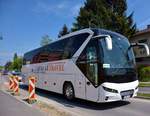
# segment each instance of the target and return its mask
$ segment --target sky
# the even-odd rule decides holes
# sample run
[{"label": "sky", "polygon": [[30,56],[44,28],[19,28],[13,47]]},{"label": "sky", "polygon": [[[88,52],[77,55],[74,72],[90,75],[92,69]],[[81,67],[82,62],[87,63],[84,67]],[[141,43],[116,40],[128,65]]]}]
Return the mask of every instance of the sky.
[{"label": "sky", "polygon": [[[75,22],[75,17],[78,15],[80,7],[84,5],[84,0],[0,0],[0,34],[3,38],[3,40],[0,40],[0,65],[3,65],[8,61],[12,60],[14,53],[16,53],[20,56],[23,56],[24,53],[33,49],[40,47],[40,45],[41,37],[45,35],[49,35],[51,39],[55,40],[57,38],[58,34],[58,33],[64,24],[65,24],[70,28],[72,27],[72,23]],[[150,0],[127,0],[128,9],[127,11],[127,15],[128,15],[133,12],[134,12],[134,22],[136,22],[137,26],[137,28],[141,30],[142,29],[146,28],[146,24],[150,24],[150,12],[149,14],[150,9],[149,4],[150,6]]]}]

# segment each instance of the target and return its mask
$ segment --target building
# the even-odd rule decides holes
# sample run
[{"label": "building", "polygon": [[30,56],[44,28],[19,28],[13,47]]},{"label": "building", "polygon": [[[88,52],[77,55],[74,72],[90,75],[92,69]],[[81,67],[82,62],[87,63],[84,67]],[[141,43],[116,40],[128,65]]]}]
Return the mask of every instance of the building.
[{"label": "building", "polygon": [[[147,25],[147,28],[143,30],[138,31],[130,40],[131,43],[146,43],[149,47],[150,50],[150,25]],[[150,66],[150,56],[146,56],[146,55],[145,51],[143,47],[136,47],[134,50],[136,58],[137,64],[141,64],[148,65]]]}]

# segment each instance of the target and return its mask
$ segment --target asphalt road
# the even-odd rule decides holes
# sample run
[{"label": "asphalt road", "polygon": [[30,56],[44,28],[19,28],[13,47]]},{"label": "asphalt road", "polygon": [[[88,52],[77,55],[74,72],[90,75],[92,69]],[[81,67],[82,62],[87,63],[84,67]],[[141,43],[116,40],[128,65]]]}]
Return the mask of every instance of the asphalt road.
[{"label": "asphalt road", "polygon": [[50,101],[54,101],[70,111],[74,112],[82,116],[150,116],[150,100],[146,100],[134,98],[131,99],[126,101],[121,101],[109,103],[95,103],[78,99],[76,99],[73,101],[68,101],[61,95],[46,91],[38,89],[36,93],[40,96],[44,98],[48,98],[45,100],[50,103],[52,102]]},{"label": "asphalt road", "polygon": [[[72,101],[67,101],[62,95],[58,94],[43,90],[39,89],[36,89],[36,94],[45,100],[44,102],[46,102],[52,104],[56,104],[59,106],[63,107],[63,108],[75,113],[81,116],[150,116],[150,100],[147,100],[135,98],[129,99],[125,101],[120,101],[108,103],[95,103],[83,100],[77,99],[76,99]],[[27,89],[27,87],[22,85],[21,88],[23,89]]]},{"label": "asphalt road", "polygon": [[[47,91],[39,89],[36,89],[36,93],[39,97],[39,99],[43,98],[44,102],[56,104],[60,107],[64,107],[63,108],[75,113],[76,114],[82,116],[150,116],[150,100],[147,100],[134,98],[124,101],[113,102],[109,103],[95,103],[83,100],[77,99],[76,99],[72,101],[68,101],[61,95]],[[1,108],[1,104],[6,104],[7,102],[3,100],[2,101],[0,96],[0,112],[1,114],[1,109],[2,111],[5,110]],[[27,90],[27,86],[21,85],[21,89],[26,90]],[[4,97],[3,99],[12,99],[7,96],[6,98]],[[10,107],[8,106],[4,108],[8,108]],[[20,113],[23,112],[25,111],[20,111]],[[10,102],[8,101],[8,103],[12,103]],[[18,107],[22,109],[20,106]],[[1,116],[4,116],[6,115],[3,115]],[[13,103],[16,104],[18,103]],[[19,115],[22,116],[24,115]],[[1,97],[1,93],[0,95]],[[12,105],[11,107],[13,107]],[[29,109],[31,109],[30,107]],[[13,116],[15,116],[14,114]],[[29,114],[28,116],[30,116]],[[11,110],[10,111],[11,113]]]},{"label": "asphalt road", "polygon": [[11,96],[5,93],[0,90],[0,116],[44,116],[46,115],[42,112],[38,111],[38,110],[31,107],[23,103]]}]

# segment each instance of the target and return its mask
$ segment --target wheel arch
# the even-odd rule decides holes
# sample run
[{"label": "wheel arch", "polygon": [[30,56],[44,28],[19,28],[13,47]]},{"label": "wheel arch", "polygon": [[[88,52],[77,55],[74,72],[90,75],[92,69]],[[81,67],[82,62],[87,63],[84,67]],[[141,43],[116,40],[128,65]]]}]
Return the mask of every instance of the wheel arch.
[{"label": "wheel arch", "polygon": [[73,87],[74,95],[75,98],[75,90],[73,85],[71,81],[66,81],[63,83],[62,94],[64,94],[64,91],[65,85],[69,84]]}]

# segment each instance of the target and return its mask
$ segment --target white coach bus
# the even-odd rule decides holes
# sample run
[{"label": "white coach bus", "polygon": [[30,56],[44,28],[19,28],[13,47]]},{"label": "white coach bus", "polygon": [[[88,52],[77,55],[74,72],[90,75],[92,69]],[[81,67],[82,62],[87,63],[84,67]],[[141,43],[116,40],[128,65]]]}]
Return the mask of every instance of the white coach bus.
[{"label": "white coach bus", "polygon": [[138,83],[137,75],[135,67],[136,66],[135,62],[135,58],[133,52],[132,47],[137,46],[143,46],[149,56],[149,50],[146,44],[130,44],[127,38],[117,33],[106,30],[100,29],[84,29],[79,31],[68,34],[57,40],[43,47],[33,50],[24,54],[24,64],[22,68],[22,73],[26,76],[22,78],[24,82],[28,86],[28,76],[32,75],[32,74],[36,75],[37,79],[36,87],[42,89],[46,90],[51,91],[65,95],[67,99],[73,99],[74,97],[91,101],[96,102],[108,102],[122,100],[126,98],[133,97],[137,95],[138,87],[139,81]]}]

